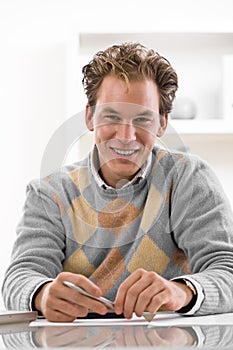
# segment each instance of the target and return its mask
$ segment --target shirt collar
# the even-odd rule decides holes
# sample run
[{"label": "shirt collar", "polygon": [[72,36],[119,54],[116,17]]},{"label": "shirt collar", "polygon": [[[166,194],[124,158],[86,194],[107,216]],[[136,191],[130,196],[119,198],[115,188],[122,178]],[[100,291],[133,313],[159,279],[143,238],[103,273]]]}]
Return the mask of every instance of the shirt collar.
[{"label": "shirt collar", "polygon": [[[94,146],[94,148],[92,152],[91,153],[91,160],[90,164],[92,173],[99,187],[101,187],[105,189],[112,189],[112,187],[106,184],[99,174],[98,168],[99,169],[100,169],[99,162],[98,151],[96,146]],[[132,185],[138,183],[142,180],[146,178],[149,173],[151,169],[152,161],[152,151],[147,159],[147,160],[131,181],[128,182],[120,188],[124,188],[130,185]]]}]

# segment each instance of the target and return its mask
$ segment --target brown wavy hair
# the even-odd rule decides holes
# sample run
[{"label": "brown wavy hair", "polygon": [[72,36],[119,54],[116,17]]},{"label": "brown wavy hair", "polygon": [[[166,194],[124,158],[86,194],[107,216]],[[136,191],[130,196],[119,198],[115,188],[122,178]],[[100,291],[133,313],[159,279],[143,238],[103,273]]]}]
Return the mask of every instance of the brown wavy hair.
[{"label": "brown wavy hair", "polygon": [[97,52],[89,63],[83,67],[82,71],[83,75],[83,79],[82,81],[89,104],[94,107],[96,103],[98,91],[104,78],[108,75],[113,75],[125,81],[128,87],[130,81],[142,81],[147,79],[152,80],[155,82],[158,88],[160,96],[160,107],[159,111],[161,115],[171,112],[173,102],[178,85],[178,80],[177,75],[170,62],[152,49],[149,49],[139,43],[124,43],[120,45],[114,45],[106,49],[107,50]]}]

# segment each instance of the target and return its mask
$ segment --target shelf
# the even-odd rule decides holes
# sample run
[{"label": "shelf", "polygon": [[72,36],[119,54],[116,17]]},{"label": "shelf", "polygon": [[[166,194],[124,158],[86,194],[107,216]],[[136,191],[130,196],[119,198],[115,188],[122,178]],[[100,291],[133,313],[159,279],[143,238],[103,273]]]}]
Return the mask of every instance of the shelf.
[{"label": "shelf", "polygon": [[169,122],[170,126],[167,131],[167,133],[174,133],[174,130],[175,131],[180,134],[232,134],[233,136],[233,119],[230,123],[230,121],[225,121],[218,119],[195,120],[180,120],[170,119]]},{"label": "shelf", "polygon": [[216,50],[221,53],[227,52],[229,53],[233,51],[233,32],[186,32],[167,32],[127,32],[129,33],[119,32],[106,33],[100,32],[87,32],[79,34],[79,52],[82,54],[92,54],[101,48],[105,48],[111,45],[128,41],[135,42],[140,42],[149,47],[153,47],[161,53],[165,53],[172,57],[173,52],[178,51],[187,54],[195,54],[195,49],[203,51]]}]

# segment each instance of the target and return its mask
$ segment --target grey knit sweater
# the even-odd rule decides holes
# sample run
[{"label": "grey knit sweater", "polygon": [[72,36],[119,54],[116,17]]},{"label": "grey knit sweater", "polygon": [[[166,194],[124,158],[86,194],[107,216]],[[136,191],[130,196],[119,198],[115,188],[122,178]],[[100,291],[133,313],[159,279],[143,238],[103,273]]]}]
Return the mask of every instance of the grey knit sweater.
[{"label": "grey knit sweater", "polygon": [[44,179],[33,181],[28,185],[23,217],[17,228],[17,237],[13,250],[11,263],[6,273],[3,285],[3,295],[6,307],[10,309],[29,309],[31,297],[38,286],[46,281],[55,278],[62,270],[83,274],[99,285],[106,297],[114,300],[118,288],[122,281],[139,267],[156,272],[167,279],[185,275],[189,275],[203,287],[204,299],[197,313],[202,314],[225,312],[233,312],[233,216],[228,202],[219,183],[209,166],[197,157],[165,150],[155,147],[152,153],[152,165],[147,177],[125,187],[118,189],[99,187],[91,170],[91,154],[85,160],[63,168]]}]

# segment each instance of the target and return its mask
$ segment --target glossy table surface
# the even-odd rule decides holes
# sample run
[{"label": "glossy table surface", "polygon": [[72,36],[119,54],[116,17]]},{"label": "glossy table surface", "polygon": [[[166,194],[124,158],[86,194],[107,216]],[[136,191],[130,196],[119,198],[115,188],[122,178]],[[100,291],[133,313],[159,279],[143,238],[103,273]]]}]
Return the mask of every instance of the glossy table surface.
[{"label": "glossy table surface", "polygon": [[67,348],[71,349],[80,348],[126,348],[124,347],[143,348],[154,347],[164,349],[164,347],[183,349],[187,349],[191,347],[214,349],[233,349],[233,313],[232,316],[232,322],[228,320],[227,324],[218,324],[216,316],[216,325],[215,321],[210,324],[206,323],[199,325],[182,325],[157,326],[156,324],[128,325],[117,324],[113,325],[109,323],[98,325],[75,326],[67,325],[56,325],[35,326],[31,327],[28,323],[20,323],[0,325],[0,349],[30,349],[41,348],[46,349],[51,348],[56,349]]}]

